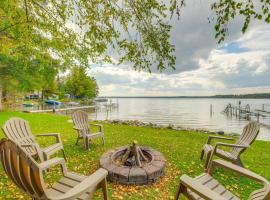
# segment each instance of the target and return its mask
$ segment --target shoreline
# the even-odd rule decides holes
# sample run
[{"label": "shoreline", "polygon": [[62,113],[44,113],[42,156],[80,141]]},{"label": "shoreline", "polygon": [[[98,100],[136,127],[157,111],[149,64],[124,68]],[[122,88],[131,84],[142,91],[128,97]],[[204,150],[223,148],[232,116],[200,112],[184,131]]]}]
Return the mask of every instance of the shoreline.
[{"label": "shoreline", "polygon": [[95,121],[104,123],[113,124],[127,125],[141,127],[148,127],[160,129],[169,129],[181,131],[192,131],[192,132],[208,134],[222,135],[234,137],[239,137],[240,135],[236,133],[229,133],[219,130],[221,131],[212,131],[202,128],[190,128],[172,124],[164,125],[154,123],[150,122],[145,122],[138,120],[119,120],[116,119],[112,120],[93,120]]}]

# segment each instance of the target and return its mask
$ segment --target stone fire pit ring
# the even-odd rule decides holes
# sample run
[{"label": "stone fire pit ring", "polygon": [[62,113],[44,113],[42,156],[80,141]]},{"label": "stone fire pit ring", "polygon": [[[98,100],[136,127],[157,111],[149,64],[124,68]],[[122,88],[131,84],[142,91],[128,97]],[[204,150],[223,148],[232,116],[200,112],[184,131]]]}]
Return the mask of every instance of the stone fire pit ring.
[{"label": "stone fire pit ring", "polygon": [[128,185],[133,185],[131,184],[140,185],[144,185],[153,183],[164,175],[165,171],[165,159],[163,155],[159,152],[151,148],[143,146],[138,146],[141,150],[149,159],[147,163],[143,163],[141,167],[135,166],[127,166],[117,162],[116,159],[119,156],[124,154],[129,146],[124,146],[104,153],[100,159],[100,166],[108,171],[108,175],[107,179],[112,182]]}]

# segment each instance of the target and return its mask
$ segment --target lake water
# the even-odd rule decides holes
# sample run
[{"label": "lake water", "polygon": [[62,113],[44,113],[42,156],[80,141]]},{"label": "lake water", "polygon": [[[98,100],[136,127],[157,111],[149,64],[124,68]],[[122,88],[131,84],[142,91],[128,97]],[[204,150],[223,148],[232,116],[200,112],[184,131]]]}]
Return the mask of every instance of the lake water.
[{"label": "lake water", "polygon": [[[114,102],[118,102],[118,108],[108,112],[105,108],[97,112],[97,115],[93,114],[92,117],[100,120],[109,119],[132,120],[139,120],[145,122],[150,122],[163,125],[172,124],[190,128],[202,128],[213,131],[223,131],[231,133],[237,133],[241,134],[242,129],[248,122],[247,120],[238,118],[234,116],[231,117],[224,114],[222,112],[228,103],[238,104],[239,99],[224,99],[202,98],[120,98],[111,100]],[[251,111],[258,109],[262,109],[262,105],[264,104],[264,109],[270,111],[270,100],[266,99],[241,99],[241,106],[250,105]],[[270,129],[261,126],[261,130],[258,139],[263,140],[270,140]],[[261,122],[266,123],[270,125],[270,113],[268,116],[259,118]],[[212,104],[213,115],[210,114],[210,106]],[[251,119],[256,120],[255,115]]]}]

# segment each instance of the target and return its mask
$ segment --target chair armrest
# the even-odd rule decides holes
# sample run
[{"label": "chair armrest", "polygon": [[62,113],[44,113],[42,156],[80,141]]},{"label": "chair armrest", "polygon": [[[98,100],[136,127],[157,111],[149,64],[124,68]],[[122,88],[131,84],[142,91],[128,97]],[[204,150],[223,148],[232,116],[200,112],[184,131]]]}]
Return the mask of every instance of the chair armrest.
[{"label": "chair armrest", "polygon": [[103,126],[99,124],[94,124],[90,123],[90,125],[99,127],[100,132],[103,132]]},{"label": "chair armrest", "polygon": [[207,200],[226,200],[225,198],[214,192],[205,186],[199,183],[195,180],[186,175],[182,175],[180,179],[182,185],[187,188],[191,190],[197,194],[201,197]]},{"label": "chair armrest", "polygon": [[210,144],[212,140],[212,139],[216,139],[227,140],[234,140],[234,138],[231,138],[219,136],[210,136],[212,135],[208,136],[207,144]]},{"label": "chair armrest", "polygon": [[61,140],[60,133],[48,133],[44,134],[39,134],[35,136],[40,137],[46,136],[44,137],[51,136],[52,136],[56,138],[56,142],[58,143],[62,143]]},{"label": "chair armrest", "polygon": [[240,145],[232,144],[217,142],[219,143],[216,143],[214,150],[215,152],[218,146],[221,146],[231,147],[238,148],[248,148],[251,146],[247,145]]},{"label": "chair armrest", "polygon": [[80,127],[73,126],[73,130],[74,129],[78,131],[85,130],[82,128],[78,128]]},{"label": "chair armrest", "polygon": [[43,161],[44,160],[43,155],[40,149],[40,148],[37,143],[29,143],[27,144],[21,144],[20,146],[24,148],[27,147],[34,147],[37,153],[40,160],[41,161]]},{"label": "chair armrest", "polygon": [[43,162],[38,165],[38,166],[40,169],[40,170],[44,171],[48,169],[57,165],[61,165],[64,175],[65,174],[67,173],[67,169],[66,167],[64,158],[59,158],[55,157],[57,158],[53,158],[49,160]]},{"label": "chair armrest", "polygon": [[38,147],[36,143],[29,143],[27,144],[20,144],[21,147],[33,147],[37,148]]},{"label": "chair armrest", "polygon": [[249,170],[239,166],[223,160],[218,159],[220,160],[213,160],[208,172],[210,174],[212,174],[216,167],[220,167],[222,168],[231,170],[248,178],[263,184],[270,184],[266,179],[253,172]]},{"label": "chair armrest", "polygon": [[55,200],[65,200],[74,199],[78,197],[87,191],[94,186],[96,186],[104,180],[105,180],[106,177],[108,173],[106,169],[101,168],[99,169],[84,180],[66,193],[61,196],[54,197],[50,197],[50,199]]}]

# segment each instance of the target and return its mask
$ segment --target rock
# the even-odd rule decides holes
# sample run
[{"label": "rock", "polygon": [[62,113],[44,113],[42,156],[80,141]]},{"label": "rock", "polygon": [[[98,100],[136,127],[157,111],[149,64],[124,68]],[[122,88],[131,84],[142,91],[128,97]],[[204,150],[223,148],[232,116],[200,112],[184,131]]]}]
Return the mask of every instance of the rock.
[{"label": "rock", "polygon": [[172,129],[174,128],[174,125],[173,124],[170,124],[165,128]]},{"label": "rock", "polygon": [[229,133],[225,135],[227,135],[233,137],[237,137],[241,136],[237,133]]},{"label": "rock", "polygon": [[[137,120],[121,120],[116,119],[112,120],[99,120],[99,122],[114,124],[119,124],[136,126],[141,127],[150,127],[160,129],[165,129],[163,128],[171,129],[179,131],[190,131],[199,133],[212,134],[216,134],[223,135],[226,133],[223,131],[213,132],[205,129],[203,128],[191,128],[179,126],[171,124],[167,125],[156,124],[151,122],[144,122]],[[235,133],[231,133],[226,135],[233,136],[239,136],[239,135]]]},{"label": "rock", "polygon": [[217,134],[222,135],[226,134],[223,132],[225,131],[218,131]]}]

